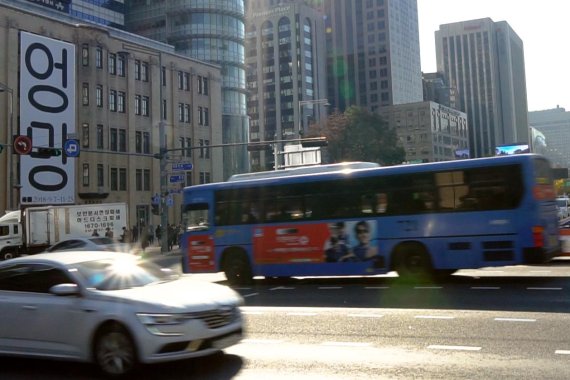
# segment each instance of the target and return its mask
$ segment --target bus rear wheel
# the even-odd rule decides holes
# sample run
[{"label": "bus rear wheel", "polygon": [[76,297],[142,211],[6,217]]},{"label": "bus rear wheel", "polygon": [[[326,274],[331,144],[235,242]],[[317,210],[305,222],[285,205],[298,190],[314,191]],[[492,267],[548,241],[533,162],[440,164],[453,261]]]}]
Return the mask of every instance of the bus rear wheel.
[{"label": "bus rear wheel", "polygon": [[235,253],[229,252],[225,259],[223,268],[227,279],[230,285],[244,285],[251,284],[253,277],[249,261],[246,255],[242,253]]},{"label": "bus rear wheel", "polygon": [[409,244],[398,248],[395,257],[394,268],[403,281],[423,281],[431,279],[434,273],[430,258],[424,247],[419,244]]}]

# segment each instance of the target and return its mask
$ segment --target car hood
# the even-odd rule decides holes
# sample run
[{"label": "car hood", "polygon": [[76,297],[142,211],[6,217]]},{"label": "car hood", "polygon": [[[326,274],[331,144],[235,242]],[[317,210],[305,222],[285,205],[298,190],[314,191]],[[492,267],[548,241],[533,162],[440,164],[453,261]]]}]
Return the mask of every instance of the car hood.
[{"label": "car hood", "polygon": [[222,305],[238,305],[242,303],[242,299],[240,295],[227,286],[206,282],[198,281],[186,276],[183,276],[177,280],[161,283],[155,283],[144,286],[121,290],[103,291],[96,291],[101,296],[113,298],[120,302],[136,303],[144,307],[144,311],[148,312],[169,310],[169,312],[198,311],[208,309]]}]

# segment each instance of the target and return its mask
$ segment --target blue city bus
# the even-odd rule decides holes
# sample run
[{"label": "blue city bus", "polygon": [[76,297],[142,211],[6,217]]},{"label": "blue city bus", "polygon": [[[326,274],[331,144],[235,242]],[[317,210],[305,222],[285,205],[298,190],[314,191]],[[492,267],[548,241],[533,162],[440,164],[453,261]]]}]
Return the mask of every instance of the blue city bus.
[{"label": "blue city bus", "polygon": [[183,257],[183,271],[187,273],[224,272],[230,284],[248,284],[256,276],[275,277],[373,275],[396,271],[401,278],[414,279],[449,274],[462,269],[547,262],[559,252],[558,222],[551,166],[546,158],[534,154],[517,155],[398,166],[357,165],[299,171],[291,170],[240,176],[229,181],[186,187],[183,192],[183,222],[185,227],[181,241]]}]

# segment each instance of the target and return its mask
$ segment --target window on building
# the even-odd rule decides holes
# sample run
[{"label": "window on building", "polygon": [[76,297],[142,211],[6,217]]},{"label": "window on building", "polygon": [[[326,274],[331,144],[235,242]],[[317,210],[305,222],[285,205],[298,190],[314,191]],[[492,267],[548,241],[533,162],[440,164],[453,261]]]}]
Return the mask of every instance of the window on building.
[{"label": "window on building", "polygon": [[116,75],[116,54],[112,53],[109,53],[108,60],[108,68],[109,74],[114,75]]},{"label": "window on building", "polygon": [[84,66],[88,66],[89,64],[89,46],[85,44],[83,45],[82,46],[82,65]]},{"label": "window on building", "polygon": [[144,169],[143,172],[143,190],[146,191],[150,191],[150,186],[151,188],[150,181],[151,183],[150,176],[150,170],[148,169]]},{"label": "window on building", "polygon": [[111,191],[117,191],[118,189],[118,172],[117,168],[111,168],[110,181],[110,185]]},{"label": "window on building", "polygon": [[189,91],[190,74],[185,72],[183,75],[183,88],[185,91]]},{"label": "window on building", "polygon": [[89,146],[89,124],[87,123],[83,123],[82,126],[82,146],[86,148],[90,147]]},{"label": "window on building", "polygon": [[147,82],[148,82],[149,78],[149,64],[146,62],[142,62],[141,67],[141,77],[142,81]]},{"label": "window on building", "polygon": [[190,123],[190,110],[191,108],[190,104],[185,104],[184,107],[184,122],[189,123]]},{"label": "window on building", "polygon": [[97,85],[96,88],[96,103],[97,107],[103,107],[103,86],[101,85]]},{"label": "window on building", "polygon": [[141,108],[141,114],[144,116],[149,116],[149,108],[150,110],[149,103],[149,98],[148,96],[144,96],[142,97]]},{"label": "window on building", "polygon": [[119,171],[119,191],[127,191],[127,170],[124,168],[120,168]]},{"label": "window on building", "polygon": [[179,71],[178,74],[178,89],[182,90],[183,88],[183,72]]},{"label": "window on building", "polygon": [[127,147],[126,130],[124,129],[119,129],[119,151],[121,152],[125,152],[127,151]]},{"label": "window on building", "polygon": [[141,115],[141,95],[135,95],[135,115]]},{"label": "window on building", "polygon": [[89,164],[85,163],[83,165],[82,181],[82,185],[85,187],[89,186]]},{"label": "window on building", "polygon": [[112,112],[116,112],[117,108],[117,91],[115,90],[110,90],[109,95],[109,110]]},{"label": "window on building", "polygon": [[82,104],[86,106],[87,105],[89,105],[89,84],[87,83],[83,83],[82,86]]},{"label": "window on building", "polygon": [[192,139],[190,138],[186,138],[186,155],[187,157],[191,157],[192,155]]},{"label": "window on building", "polygon": [[120,54],[119,54],[117,58],[117,74],[122,77],[124,77],[126,73],[126,60],[124,55]]},{"label": "window on building", "polygon": [[97,164],[97,186],[99,187],[103,187],[104,185],[104,165],[102,164]]},{"label": "window on building", "polygon": [[209,126],[209,109],[206,107],[205,106],[203,110],[204,114],[204,119],[203,117],[204,122],[204,126]]},{"label": "window on building", "polygon": [[162,102],[161,112],[162,114],[162,120],[167,120],[167,103],[165,99],[163,99]]},{"label": "window on building", "polygon": [[118,132],[116,128],[111,128],[110,131],[110,150],[113,151],[118,151]]},{"label": "window on building", "polygon": [[97,126],[96,135],[97,133],[96,137],[97,149],[104,149],[104,138],[103,125],[99,124]]},{"label": "window on building", "polygon": [[125,111],[125,104],[126,98],[126,94],[127,93],[119,91],[121,92],[118,92],[117,103],[117,111],[121,113],[124,113]]},{"label": "window on building", "polygon": [[136,191],[142,191],[143,187],[142,182],[143,181],[142,176],[142,169],[136,169],[135,180],[135,185]]},{"label": "window on building", "polygon": [[200,172],[200,184],[204,184],[212,182],[211,181],[211,176],[209,172]]},{"label": "window on building", "polygon": [[99,45],[96,49],[96,56],[95,58],[96,68],[101,69],[103,68],[103,52],[102,47],[99,47]]},{"label": "window on building", "polygon": [[138,131],[136,131],[135,134],[135,152],[138,153],[142,153],[142,132]]},{"label": "window on building", "polygon": [[135,69],[135,80],[141,80],[141,61],[139,60],[135,60],[135,65],[134,63]]},{"label": "window on building", "polygon": [[161,84],[162,86],[166,86],[166,68],[163,66],[161,69]]},{"label": "window on building", "polygon": [[178,106],[178,120],[181,122],[185,121],[184,120],[184,105],[183,103],[179,103]]},{"label": "window on building", "polygon": [[150,133],[148,132],[143,132],[143,153],[148,154],[150,154]]}]

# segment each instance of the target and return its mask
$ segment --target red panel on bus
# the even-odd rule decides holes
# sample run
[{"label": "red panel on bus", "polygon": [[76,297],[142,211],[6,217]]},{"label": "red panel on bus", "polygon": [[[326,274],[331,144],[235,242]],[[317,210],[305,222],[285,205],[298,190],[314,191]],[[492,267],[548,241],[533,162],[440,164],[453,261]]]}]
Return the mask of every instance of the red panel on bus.
[{"label": "red panel on bus", "polygon": [[320,224],[288,225],[257,227],[254,230],[253,244],[255,263],[260,264],[308,263],[318,263],[324,261],[324,249],[325,243],[330,236],[328,225],[325,222]]},{"label": "red panel on bus", "polygon": [[207,235],[196,235],[194,236],[190,236],[188,240],[188,260],[190,272],[211,272],[215,270],[214,247],[214,242],[211,236]]}]

